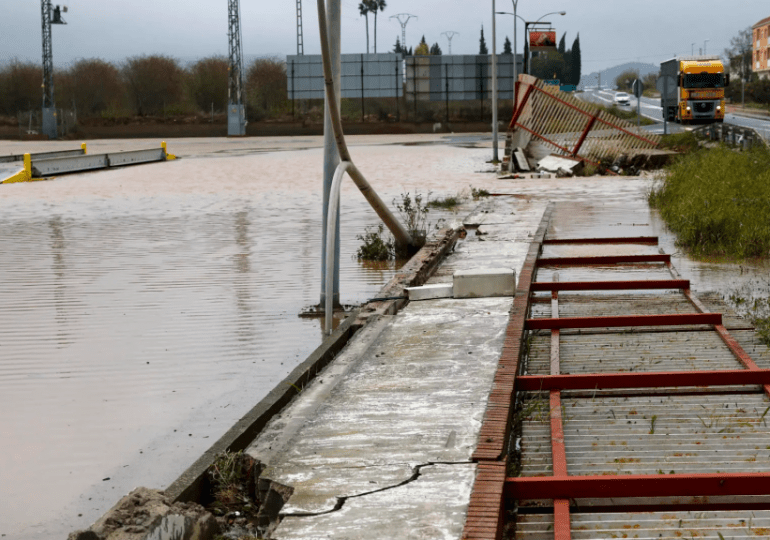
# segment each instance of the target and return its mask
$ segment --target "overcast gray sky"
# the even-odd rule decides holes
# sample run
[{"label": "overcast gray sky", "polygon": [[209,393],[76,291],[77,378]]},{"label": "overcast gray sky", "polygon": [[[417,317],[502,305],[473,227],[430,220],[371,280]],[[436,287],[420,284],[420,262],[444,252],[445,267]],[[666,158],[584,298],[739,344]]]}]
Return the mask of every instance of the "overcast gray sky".
[{"label": "overcast gray sky", "polygon": [[[631,61],[657,63],[675,54],[689,54],[694,42],[696,54],[708,38],[707,53],[721,53],[739,31],[770,15],[770,3],[759,0],[718,1],[714,0],[519,0],[517,13],[527,20],[534,20],[551,11],[568,11],[566,16],[552,15],[543,19],[553,21],[559,38],[566,30],[568,48],[580,32],[584,74]],[[53,27],[54,62],[58,68],[82,58],[98,58],[118,62],[130,56],[161,53],[187,61],[216,54],[227,55],[227,0],[63,0],[70,10],[64,16],[68,25]],[[401,26],[389,16],[408,12],[419,17],[410,21],[406,27],[407,45],[414,47],[423,35],[430,45],[437,41],[446,55],[449,48],[442,31],[460,32],[452,41],[453,54],[477,54],[481,25],[491,51],[492,0],[388,0],[386,9],[378,17],[378,52],[390,51],[401,32]],[[245,56],[283,56],[296,53],[296,0],[241,0],[243,47]],[[4,0],[0,21],[0,64],[16,58],[22,61],[41,62],[41,9],[39,0]],[[365,20],[358,13],[358,0],[342,0],[342,53],[366,52]],[[305,54],[319,54],[315,0],[303,0]],[[506,36],[513,37],[512,15],[499,15],[497,21],[498,53]],[[497,11],[512,11],[512,0],[496,0]],[[523,46],[523,24],[519,24],[519,52]]]}]

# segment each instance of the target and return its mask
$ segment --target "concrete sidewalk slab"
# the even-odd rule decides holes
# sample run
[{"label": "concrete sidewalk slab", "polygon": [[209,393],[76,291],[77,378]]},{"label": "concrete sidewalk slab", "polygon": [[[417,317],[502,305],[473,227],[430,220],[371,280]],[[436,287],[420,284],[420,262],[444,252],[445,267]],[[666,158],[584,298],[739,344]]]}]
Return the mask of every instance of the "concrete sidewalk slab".
[{"label": "concrete sidewalk slab", "polygon": [[[246,452],[266,465],[260,477],[291,487],[294,492],[281,511],[282,521],[270,537],[280,539],[351,538],[461,538],[476,467],[471,461],[499,360],[513,297],[463,299],[443,298],[410,303],[397,315],[383,317],[366,326],[349,345],[250,446]],[[472,231],[459,243],[431,281],[450,284],[456,268],[505,267],[520,272],[531,236],[539,224],[545,204],[530,204],[525,200],[505,197],[485,201],[485,215],[495,233],[477,237]]]}]

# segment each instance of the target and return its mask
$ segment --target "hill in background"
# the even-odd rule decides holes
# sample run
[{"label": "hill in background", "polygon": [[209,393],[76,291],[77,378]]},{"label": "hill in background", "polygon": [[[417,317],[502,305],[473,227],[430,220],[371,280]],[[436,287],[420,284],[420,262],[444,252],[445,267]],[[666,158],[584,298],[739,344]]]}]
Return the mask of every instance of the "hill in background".
[{"label": "hill in background", "polygon": [[599,76],[601,73],[601,85],[605,87],[614,87],[615,83],[615,78],[623,72],[629,70],[633,70],[638,71],[640,78],[651,72],[657,73],[660,69],[658,65],[646,63],[632,62],[609,68],[599,72],[595,72],[581,76],[580,87],[593,86],[599,85]]}]

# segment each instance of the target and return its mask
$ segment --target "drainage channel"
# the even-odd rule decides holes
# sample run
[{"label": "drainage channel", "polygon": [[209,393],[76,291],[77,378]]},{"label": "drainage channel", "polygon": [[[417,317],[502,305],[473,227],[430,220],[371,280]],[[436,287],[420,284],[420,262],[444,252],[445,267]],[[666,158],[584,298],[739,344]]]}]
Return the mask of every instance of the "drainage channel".
[{"label": "drainage channel", "polygon": [[[520,279],[504,345],[474,459],[479,464],[463,538],[484,539],[712,538],[763,537],[770,535],[770,429],[767,424],[770,408],[770,356],[764,352],[749,355],[744,347],[758,351],[751,327],[711,296],[696,296],[671,263],[670,256],[657,249],[657,238],[550,238],[547,233],[553,207],[545,215],[531,245]],[[557,246],[568,248],[561,257]]]}]

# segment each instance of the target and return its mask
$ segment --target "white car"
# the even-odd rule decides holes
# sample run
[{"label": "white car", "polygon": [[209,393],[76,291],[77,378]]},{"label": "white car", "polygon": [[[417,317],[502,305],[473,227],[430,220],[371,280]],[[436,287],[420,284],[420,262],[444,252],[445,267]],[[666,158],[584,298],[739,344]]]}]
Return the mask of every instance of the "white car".
[{"label": "white car", "polygon": [[619,92],[615,94],[614,100],[616,104],[621,105],[629,105],[630,103],[630,98],[628,94],[624,92]]}]

